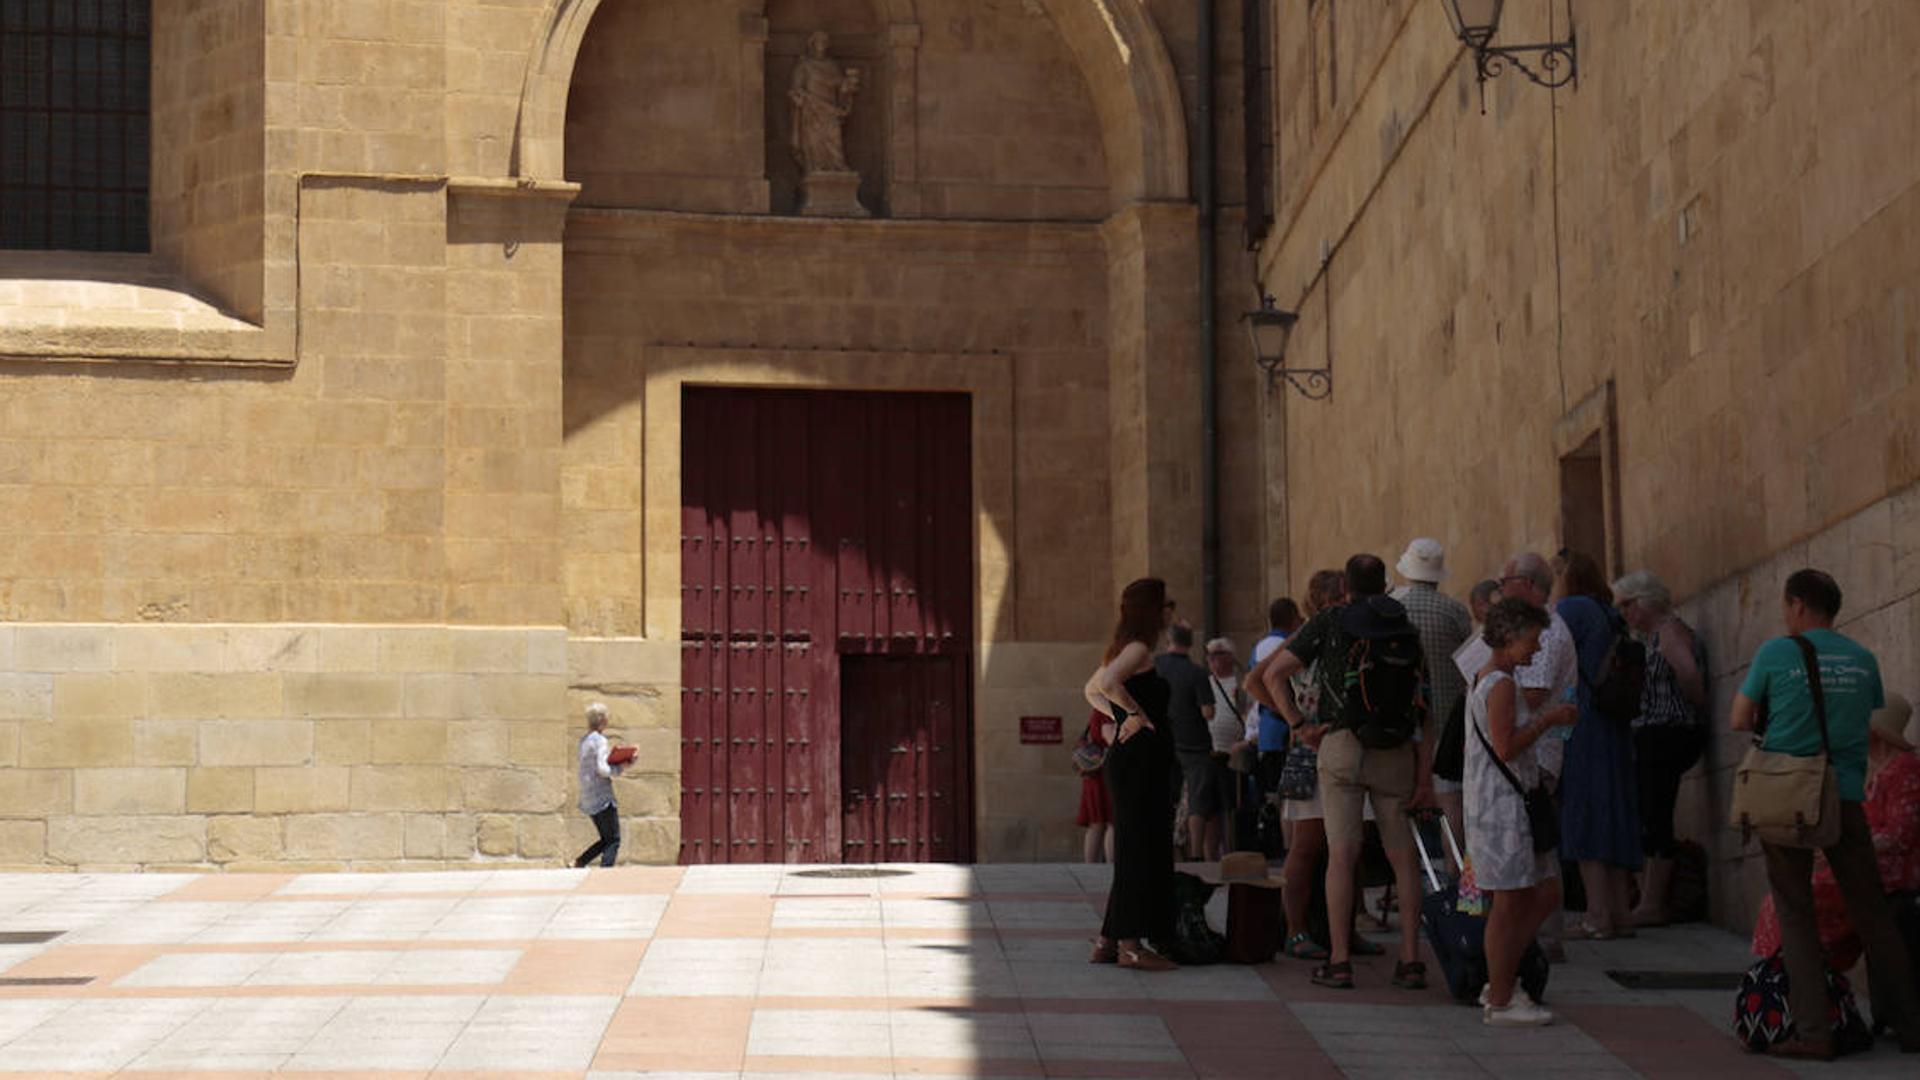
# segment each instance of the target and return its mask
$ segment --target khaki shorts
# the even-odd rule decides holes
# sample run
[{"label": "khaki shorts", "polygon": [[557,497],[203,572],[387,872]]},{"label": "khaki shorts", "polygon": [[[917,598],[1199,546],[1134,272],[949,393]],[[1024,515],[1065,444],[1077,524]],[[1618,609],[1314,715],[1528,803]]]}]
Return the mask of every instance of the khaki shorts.
[{"label": "khaki shorts", "polygon": [[1390,852],[1409,850],[1413,841],[1405,809],[1415,789],[1418,769],[1417,746],[1410,744],[1389,750],[1366,750],[1352,731],[1328,732],[1319,746],[1318,783],[1328,844],[1360,845],[1363,839],[1364,807],[1370,795],[1384,849]]}]

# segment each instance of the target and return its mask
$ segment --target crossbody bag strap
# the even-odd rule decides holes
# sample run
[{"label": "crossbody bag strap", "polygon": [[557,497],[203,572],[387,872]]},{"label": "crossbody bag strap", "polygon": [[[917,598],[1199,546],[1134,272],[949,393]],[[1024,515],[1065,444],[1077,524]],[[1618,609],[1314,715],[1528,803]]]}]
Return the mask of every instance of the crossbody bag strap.
[{"label": "crossbody bag strap", "polygon": [[1228,693],[1218,677],[1210,676],[1210,680],[1218,698],[1225,701],[1229,710],[1233,715],[1235,719],[1244,723],[1244,717],[1240,709],[1234,704],[1233,695]]},{"label": "crossbody bag strap", "polygon": [[1824,693],[1816,647],[1805,635],[1793,635],[1792,639],[1800,649],[1808,677],[1813,706],[1820,730],[1822,753],[1830,757],[1830,751],[1827,715],[1824,700]]},{"label": "crossbody bag strap", "polygon": [[[1527,797],[1528,791],[1520,783],[1491,745],[1490,741],[1478,723],[1470,723],[1487,752],[1490,759],[1504,778],[1523,799]],[[1516,683],[1516,696],[1520,690]]]}]

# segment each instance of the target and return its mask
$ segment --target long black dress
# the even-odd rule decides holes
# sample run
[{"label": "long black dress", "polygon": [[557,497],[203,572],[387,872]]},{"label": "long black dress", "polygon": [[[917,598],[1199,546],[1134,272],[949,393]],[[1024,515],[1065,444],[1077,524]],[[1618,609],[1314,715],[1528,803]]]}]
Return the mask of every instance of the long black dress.
[{"label": "long black dress", "polygon": [[1114,817],[1113,881],[1101,934],[1113,941],[1144,938],[1166,943],[1171,937],[1175,916],[1171,789],[1174,754],[1166,717],[1170,686],[1156,671],[1148,670],[1126,680],[1125,688],[1155,727],[1143,730],[1109,750],[1103,771],[1110,791]]}]

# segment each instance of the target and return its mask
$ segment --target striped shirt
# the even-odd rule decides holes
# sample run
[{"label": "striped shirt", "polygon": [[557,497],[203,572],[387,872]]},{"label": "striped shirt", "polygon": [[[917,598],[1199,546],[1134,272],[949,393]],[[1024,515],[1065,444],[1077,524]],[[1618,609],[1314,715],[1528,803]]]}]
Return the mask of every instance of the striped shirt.
[{"label": "striped shirt", "polygon": [[[1649,639],[1640,714],[1632,723],[1635,728],[1658,726],[1697,727],[1704,718],[1682,692],[1677,680],[1677,672],[1660,648],[1660,638],[1657,630]],[[1676,617],[1672,620],[1690,637],[1694,662],[1703,679],[1708,668],[1704,642],[1690,627]]]}]

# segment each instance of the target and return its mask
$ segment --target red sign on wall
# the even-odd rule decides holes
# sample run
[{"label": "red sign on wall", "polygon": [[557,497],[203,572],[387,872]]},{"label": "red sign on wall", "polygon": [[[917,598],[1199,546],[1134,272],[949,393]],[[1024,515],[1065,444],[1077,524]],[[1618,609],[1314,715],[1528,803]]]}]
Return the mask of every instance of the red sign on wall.
[{"label": "red sign on wall", "polygon": [[1021,744],[1057,745],[1062,743],[1062,721],[1060,717],[1022,717],[1020,720]]}]

